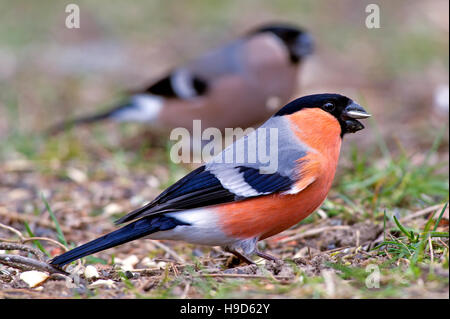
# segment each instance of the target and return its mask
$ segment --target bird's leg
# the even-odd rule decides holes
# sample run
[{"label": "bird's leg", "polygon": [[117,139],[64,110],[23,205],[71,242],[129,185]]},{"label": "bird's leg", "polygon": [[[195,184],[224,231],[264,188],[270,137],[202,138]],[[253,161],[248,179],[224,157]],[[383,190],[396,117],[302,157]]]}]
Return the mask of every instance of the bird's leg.
[{"label": "bird's leg", "polygon": [[280,259],[277,258],[265,253],[261,252],[257,250],[256,249],[255,254],[258,256],[262,258],[267,260],[276,262],[280,260]]},{"label": "bird's leg", "polygon": [[254,262],[244,255],[235,250],[232,249],[228,247],[225,247],[224,249],[225,251],[233,254],[237,257],[242,261],[246,262],[248,264],[254,264]]}]

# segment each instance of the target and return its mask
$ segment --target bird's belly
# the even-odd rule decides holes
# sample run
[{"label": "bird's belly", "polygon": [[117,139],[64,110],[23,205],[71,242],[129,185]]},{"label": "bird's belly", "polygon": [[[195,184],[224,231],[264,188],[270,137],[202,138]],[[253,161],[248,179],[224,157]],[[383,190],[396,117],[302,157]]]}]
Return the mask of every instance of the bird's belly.
[{"label": "bird's belly", "polygon": [[242,239],[256,237],[263,239],[272,236],[285,230],[301,221],[319,207],[326,198],[330,186],[322,183],[316,183],[297,194],[289,195],[270,195],[241,202],[227,204],[217,208],[220,219],[219,223],[224,233],[233,237]]},{"label": "bird's belly", "polygon": [[214,246],[226,246],[235,242],[236,239],[228,236],[217,226],[217,216],[214,211],[206,208],[202,209],[195,209],[172,213],[165,214],[190,225],[179,225],[172,229],[156,232],[147,237],[151,239],[161,239],[180,240],[195,244]]}]

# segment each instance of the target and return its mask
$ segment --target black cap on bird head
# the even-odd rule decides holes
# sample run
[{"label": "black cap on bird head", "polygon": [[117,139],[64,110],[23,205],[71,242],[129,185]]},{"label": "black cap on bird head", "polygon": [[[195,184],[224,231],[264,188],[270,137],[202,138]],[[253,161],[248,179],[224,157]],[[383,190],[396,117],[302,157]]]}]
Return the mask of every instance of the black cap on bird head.
[{"label": "black cap on bird head", "polygon": [[338,120],[341,127],[341,136],[347,133],[354,133],[365,128],[357,119],[365,119],[371,116],[370,114],[365,111],[363,107],[362,107],[351,99],[345,96],[339,94],[325,93],[323,94],[318,94],[305,96],[292,101],[279,110],[274,116],[280,116],[292,114],[306,108],[318,108],[333,115]]},{"label": "black cap on bird head", "polygon": [[291,62],[295,64],[300,62],[302,58],[312,53],[314,49],[314,42],[312,36],[305,30],[301,28],[291,24],[285,23],[275,23],[271,24],[268,24],[260,27],[251,32],[250,34],[256,34],[266,32],[270,32],[274,34],[281,39],[286,46],[289,52]]}]

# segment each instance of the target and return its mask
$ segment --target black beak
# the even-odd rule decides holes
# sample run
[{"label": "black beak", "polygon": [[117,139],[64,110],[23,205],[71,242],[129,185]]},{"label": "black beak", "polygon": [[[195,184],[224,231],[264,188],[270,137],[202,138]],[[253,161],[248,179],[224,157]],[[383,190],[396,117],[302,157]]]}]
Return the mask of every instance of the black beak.
[{"label": "black beak", "polygon": [[360,105],[354,102],[353,102],[347,106],[344,110],[342,114],[344,120],[351,119],[364,119],[368,118],[372,115],[368,113],[367,113]]},{"label": "black beak", "polygon": [[354,133],[360,130],[364,129],[364,128],[363,124],[356,120],[346,120],[345,122],[346,128],[346,132],[350,133]]},{"label": "black beak", "polygon": [[354,133],[365,128],[364,127],[357,119],[364,119],[368,118],[372,115],[368,113],[360,106],[360,105],[354,102],[353,102],[347,106],[342,113],[342,120],[344,120],[346,125],[346,130],[347,132]]}]

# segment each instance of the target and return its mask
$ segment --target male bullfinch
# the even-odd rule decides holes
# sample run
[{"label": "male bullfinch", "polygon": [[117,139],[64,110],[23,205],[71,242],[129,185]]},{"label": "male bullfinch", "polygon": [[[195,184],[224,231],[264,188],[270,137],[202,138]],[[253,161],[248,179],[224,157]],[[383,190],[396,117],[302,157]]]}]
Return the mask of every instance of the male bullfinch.
[{"label": "male bullfinch", "polygon": [[[62,266],[76,259],[140,238],[181,240],[197,244],[220,246],[251,264],[250,256],[254,254],[270,260],[274,258],[257,250],[256,242],[279,233],[301,221],[319,207],[325,199],[333,181],[338,161],[342,139],[346,133],[353,133],[365,127],[356,119],[364,119],[370,116],[361,106],[344,96],[337,94],[317,94],[296,99],[282,108],[259,128],[226,148],[209,162],[191,172],[163,192],[151,202],[119,219],[116,224],[131,222],[121,228],[54,258],[50,263],[56,266]],[[267,153],[267,148],[271,148],[271,157],[278,165],[270,165],[257,154]],[[264,133],[269,132],[270,138]]]},{"label": "male bullfinch", "polygon": [[213,127],[222,130],[226,128],[239,127],[247,128],[265,121],[277,110],[291,99],[297,88],[298,69],[303,59],[313,51],[313,41],[311,35],[299,28],[286,24],[275,24],[261,27],[222,47],[207,53],[182,66],[174,69],[168,74],[145,89],[132,94],[127,101],[111,110],[65,122],[54,126],[48,131],[55,133],[76,124],[89,123],[108,119],[119,122],[143,122],[155,127],[167,130],[178,127],[192,130],[193,120],[202,120],[202,127]]}]

